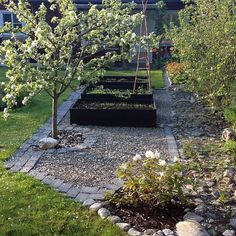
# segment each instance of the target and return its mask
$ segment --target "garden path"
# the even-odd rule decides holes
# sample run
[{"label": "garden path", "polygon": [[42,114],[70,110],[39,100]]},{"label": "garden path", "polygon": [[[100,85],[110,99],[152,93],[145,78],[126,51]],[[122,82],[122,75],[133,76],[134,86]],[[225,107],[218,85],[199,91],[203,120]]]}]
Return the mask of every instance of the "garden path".
[{"label": "garden path", "polygon": [[[171,117],[172,113],[171,108],[171,98],[167,89],[159,90],[154,91],[154,98],[157,105],[157,110],[158,128],[138,128],[84,127],[68,126],[67,120],[67,116],[69,109],[78,98],[83,90],[83,89],[73,93],[65,103],[60,106],[58,116],[58,120],[61,130],[65,128],[71,131],[76,130],[83,133],[88,136],[86,145],[89,149],[86,148],[78,150],[67,148],[62,149],[45,151],[35,148],[35,143],[40,139],[49,135],[51,123],[50,119],[34,134],[30,140],[26,141],[5,165],[9,169],[13,172],[22,171],[38,179],[70,197],[82,202],[88,199],[103,200],[105,191],[118,189],[122,183],[116,179],[114,173],[117,167],[126,161],[135,154],[142,151],[158,149],[162,155],[170,157],[178,156],[178,149],[171,128]],[[167,78],[165,80],[167,88],[169,86]],[[81,172],[81,163],[84,167]],[[119,157],[116,153],[120,153]],[[79,165],[74,164],[79,162]],[[78,177],[78,172],[81,177]]]}]

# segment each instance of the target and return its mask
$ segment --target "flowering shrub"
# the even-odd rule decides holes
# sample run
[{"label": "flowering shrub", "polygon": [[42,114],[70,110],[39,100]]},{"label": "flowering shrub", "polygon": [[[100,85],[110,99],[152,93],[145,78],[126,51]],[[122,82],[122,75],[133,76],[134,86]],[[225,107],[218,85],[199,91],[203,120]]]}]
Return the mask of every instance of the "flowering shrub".
[{"label": "flowering shrub", "polygon": [[183,74],[184,71],[183,66],[181,63],[175,62],[171,62],[166,65],[166,70],[170,79],[175,83],[183,83],[185,79],[184,75]]},{"label": "flowering shrub", "polygon": [[169,162],[166,160],[160,158],[160,154],[158,152],[154,153],[151,151],[147,151],[145,157],[138,155],[134,156],[132,160],[126,163],[121,165],[118,169],[117,174],[118,178],[121,178],[124,182],[122,193],[116,193],[112,195],[108,196],[108,200],[115,203],[122,204],[128,204],[137,206],[140,204],[145,204],[151,206],[163,206],[168,203],[174,200],[177,201],[186,202],[186,197],[183,190],[184,186],[190,183],[191,181],[187,174],[188,170],[186,165],[180,162],[179,158],[174,158],[173,162]]}]

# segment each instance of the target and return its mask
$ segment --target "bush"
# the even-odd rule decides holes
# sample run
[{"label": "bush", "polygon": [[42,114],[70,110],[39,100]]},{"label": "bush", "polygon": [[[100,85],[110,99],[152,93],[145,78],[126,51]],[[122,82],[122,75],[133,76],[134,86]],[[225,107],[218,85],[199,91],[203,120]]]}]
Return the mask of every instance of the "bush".
[{"label": "bush", "polygon": [[116,193],[112,195],[108,195],[107,198],[109,201],[117,204],[137,206],[142,204],[152,206],[152,207],[159,206],[163,206],[169,203],[173,200],[182,202],[183,204],[187,199],[184,193],[183,189],[185,185],[191,183],[191,178],[189,178],[187,174],[188,170],[187,166],[179,161],[179,159],[175,158],[174,162],[169,163],[165,160],[160,159],[159,153],[154,153],[148,150],[145,157],[141,157],[140,155],[136,155],[132,160],[120,166],[117,171],[117,177],[124,181],[124,185],[122,190],[122,194]]},{"label": "bush", "polygon": [[[2,84],[4,83],[0,84],[0,111],[3,111],[6,106],[5,102],[3,102],[2,98],[4,97],[6,93],[5,94],[4,88],[4,84]],[[23,91],[17,98],[17,103],[13,108],[21,107],[23,105],[22,102],[24,98],[26,95],[25,91],[24,93]]]},{"label": "bush", "polygon": [[236,153],[234,152],[236,152],[236,141],[231,140],[227,141],[224,145],[224,149],[227,151]]},{"label": "bush", "polygon": [[166,65],[166,70],[168,74],[168,76],[172,81],[173,83],[177,84],[181,84],[185,82],[185,77],[183,73],[184,72],[183,67],[184,66],[180,63],[176,62],[171,62]]},{"label": "bush", "polygon": [[234,127],[235,129],[236,127],[236,106],[232,106],[227,108],[224,110],[224,115],[226,120],[231,123]]}]

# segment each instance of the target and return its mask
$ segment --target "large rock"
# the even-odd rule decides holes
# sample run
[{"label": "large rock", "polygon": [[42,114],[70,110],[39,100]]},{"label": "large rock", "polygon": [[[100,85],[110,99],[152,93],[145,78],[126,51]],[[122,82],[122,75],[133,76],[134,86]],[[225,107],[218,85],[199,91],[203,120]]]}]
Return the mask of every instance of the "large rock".
[{"label": "large rock", "polygon": [[176,231],[178,236],[210,236],[208,232],[197,222],[193,221],[182,221],[176,224]]},{"label": "large rock", "polygon": [[49,137],[50,138],[44,138],[39,141],[39,147],[44,150],[54,148],[58,145],[58,140],[54,139]]},{"label": "large rock", "polygon": [[236,133],[233,129],[229,128],[228,128],[224,129],[224,130],[222,134],[222,140],[227,141],[232,140],[236,140]]}]

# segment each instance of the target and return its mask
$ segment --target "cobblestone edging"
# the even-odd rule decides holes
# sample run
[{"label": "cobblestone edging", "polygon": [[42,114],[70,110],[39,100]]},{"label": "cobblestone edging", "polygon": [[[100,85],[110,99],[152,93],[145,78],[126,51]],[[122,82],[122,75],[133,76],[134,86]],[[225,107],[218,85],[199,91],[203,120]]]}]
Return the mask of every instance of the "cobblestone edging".
[{"label": "cobblestone edging", "polygon": [[[153,233],[149,230],[147,230],[142,233],[133,228],[127,223],[123,222],[118,216],[111,216],[110,212],[105,208],[107,204],[103,201],[105,191],[112,191],[117,190],[123,186],[123,182],[116,178],[112,180],[108,183],[101,187],[87,187],[89,186],[74,187],[72,183],[65,182],[45,172],[40,172],[33,169],[39,160],[46,151],[40,150],[35,151],[34,146],[35,142],[49,135],[51,128],[51,119],[48,119],[46,123],[40,127],[38,131],[27,141],[19,148],[9,161],[6,161],[4,165],[8,169],[13,172],[24,172],[48,185],[56,190],[77,201],[81,202],[84,206],[89,207],[90,210],[97,213],[101,218],[109,220],[125,231],[130,235],[175,235],[175,233],[168,229],[159,230],[158,232]],[[172,113],[171,108],[171,99],[166,89],[154,91],[154,99],[157,106],[157,118],[158,126],[164,129],[164,133],[167,140],[170,157],[179,156],[177,145],[171,129],[171,124],[172,122],[171,117]],[[66,115],[71,106],[73,105],[80,96],[84,89],[84,87],[73,93],[68,99],[68,100],[61,105],[58,110],[58,123],[60,123]],[[88,141],[87,145],[90,147],[96,142],[96,137],[91,137],[84,127],[79,129],[84,129],[83,132],[88,134],[84,142]],[[67,148],[62,148],[56,152],[62,153],[70,151],[78,151],[81,149]],[[71,126],[66,129],[72,130],[77,128],[76,127]],[[167,77],[164,82],[168,82]],[[46,150],[53,152],[56,150]],[[168,84],[166,84],[167,88]]]},{"label": "cobblestone edging", "polygon": [[[51,118],[49,118],[37,131],[37,132],[18,149],[11,158],[10,160],[6,161],[4,165],[8,169],[9,169],[14,172],[20,171],[24,172],[28,172],[33,168],[45,151],[41,150],[36,152],[33,149],[35,145],[33,144],[39,140],[48,136],[51,130]],[[80,96],[84,89],[84,86],[77,91],[73,92],[69,98],[58,108],[58,125],[66,115],[68,111],[70,108]]]}]

